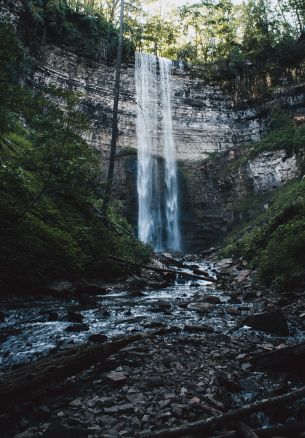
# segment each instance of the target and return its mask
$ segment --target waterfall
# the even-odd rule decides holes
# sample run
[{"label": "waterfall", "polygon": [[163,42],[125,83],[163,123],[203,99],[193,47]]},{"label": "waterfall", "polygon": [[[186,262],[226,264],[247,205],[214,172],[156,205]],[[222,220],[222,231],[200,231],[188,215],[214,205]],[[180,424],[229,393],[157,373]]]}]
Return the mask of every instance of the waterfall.
[{"label": "waterfall", "polygon": [[[172,62],[170,60],[138,52],[136,56],[136,67],[135,71],[137,106],[138,171],[137,184],[139,209],[138,214],[138,236],[141,241],[152,244],[156,250],[179,250],[181,243],[179,223],[178,192],[178,185],[176,159],[176,149],[174,140],[171,105],[171,83],[170,79]],[[163,157],[164,166],[160,168],[160,156]]]}]

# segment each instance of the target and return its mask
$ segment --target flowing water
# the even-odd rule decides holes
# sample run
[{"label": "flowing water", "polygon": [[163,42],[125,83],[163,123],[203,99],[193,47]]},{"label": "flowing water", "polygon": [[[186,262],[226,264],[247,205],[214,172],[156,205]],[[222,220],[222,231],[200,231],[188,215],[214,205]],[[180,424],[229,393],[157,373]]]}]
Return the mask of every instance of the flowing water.
[{"label": "flowing water", "polygon": [[[176,148],[174,139],[171,104],[171,74],[172,62],[165,58],[159,58],[155,56],[139,52],[136,55],[136,66],[135,70],[137,107],[138,170],[137,183],[139,209],[138,216],[138,233],[139,239],[146,243],[150,243],[157,251],[166,250],[181,250],[181,242],[179,222],[178,189],[178,184],[176,158]],[[160,156],[163,157],[164,165],[160,167]]]},{"label": "flowing water", "polygon": [[[156,290],[148,288],[142,296],[131,296],[123,286],[98,297],[96,303],[91,306],[83,305],[77,298],[64,300],[47,297],[36,298],[23,296],[19,299],[15,297],[2,298],[0,306],[5,316],[5,321],[0,324],[0,369],[11,365],[24,363],[53,351],[64,349],[70,344],[85,342],[90,334],[102,333],[107,335],[110,339],[117,336],[121,337],[136,332],[145,332],[161,326],[182,330],[187,325],[198,325],[207,324],[213,328],[215,333],[232,336],[245,341],[251,339],[251,342],[264,342],[275,338],[270,335],[253,331],[237,323],[237,319],[261,311],[260,304],[231,304],[229,295],[218,289],[211,283],[203,281],[186,281],[178,276],[176,283],[164,289]],[[66,331],[67,327],[74,323],[67,322],[65,315],[70,311],[80,312],[84,318],[83,322],[88,325],[90,330],[78,333]],[[196,306],[186,306],[191,303],[198,303],[203,295],[212,295],[220,299],[220,303],[207,314],[203,315],[196,311]],[[291,326],[291,336],[285,338],[284,342],[294,342],[302,337],[297,328]],[[213,275],[215,269],[213,264],[202,262],[197,266]],[[58,321],[49,321],[48,315],[53,312],[58,313]],[[230,311],[239,308],[239,317]]]},{"label": "flowing water", "polygon": [[176,154],[176,149],[173,134],[173,129],[171,105],[171,92],[170,81],[171,61],[165,58],[159,58],[160,70],[160,81],[162,93],[162,103],[163,125],[164,144],[165,166],[165,174],[166,190],[165,201],[166,217],[167,239],[167,249],[179,251],[180,247],[180,234],[178,218],[178,186],[177,177]]}]

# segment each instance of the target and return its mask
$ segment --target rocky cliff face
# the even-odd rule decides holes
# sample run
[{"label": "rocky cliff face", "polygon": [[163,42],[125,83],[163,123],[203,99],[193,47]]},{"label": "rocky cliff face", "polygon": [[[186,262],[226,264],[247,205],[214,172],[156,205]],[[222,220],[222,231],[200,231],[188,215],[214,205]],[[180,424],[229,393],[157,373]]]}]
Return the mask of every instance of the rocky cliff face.
[{"label": "rocky cliff face", "polygon": [[[265,115],[275,106],[280,106],[293,115],[305,117],[305,86],[286,87],[283,77],[283,87],[279,88],[264,102],[244,102],[238,105],[234,105],[230,96],[226,95],[219,85],[212,85],[192,76],[186,71],[175,69],[172,79],[172,103],[174,132],[177,148],[180,190],[181,218],[185,249],[194,249],[212,244],[238,220],[234,205],[240,200],[252,193],[263,196],[265,191],[295,177],[299,172],[295,157],[286,157],[284,152],[268,153],[260,155],[241,170],[233,165],[242,153],[241,145],[259,140],[266,129]],[[87,114],[91,123],[91,131],[83,135],[93,146],[101,150],[103,158],[103,171],[108,167],[114,76],[114,68],[110,66],[89,64],[80,59],[76,55],[58,48],[48,46],[40,51],[37,67],[31,79],[34,88],[51,84],[80,93],[81,99],[80,106]],[[132,224],[136,227],[137,209],[136,180],[137,159],[136,152],[136,111],[134,69],[134,65],[124,65],[122,72],[122,84],[119,123],[118,157],[116,164],[115,194],[122,202],[126,215]],[[0,6],[0,18],[11,21],[17,28],[22,12],[22,1],[7,0]],[[219,153],[215,159],[206,159],[209,153]],[[160,165],[162,165],[162,152],[156,151],[160,156]]]},{"label": "rocky cliff face", "polygon": [[[234,105],[230,97],[225,94],[218,85],[209,85],[198,79],[191,78],[187,72],[175,68],[172,80],[172,99],[173,121],[179,167],[181,218],[185,248],[203,247],[211,244],[224,233],[228,231],[237,218],[234,209],[236,199],[241,199],[251,193],[261,193],[286,181],[297,176],[299,172],[295,157],[286,158],[285,152],[264,153],[249,163],[243,171],[236,170],[231,165],[230,175],[223,171],[228,164],[239,158],[243,144],[259,140],[266,129],[265,115],[275,106],[281,106],[294,115],[305,115],[305,91],[303,86],[279,89],[268,101],[253,104]],[[103,65],[87,65],[75,55],[55,47],[46,47],[41,52],[39,64],[33,78],[33,84],[38,87],[51,84],[80,93],[81,99],[80,106],[88,115],[92,128],[86,138],[92,145],[101,150],[107,168],[111,130],[111,120],[114,77],[114,68]],[[132,224],[136,226],[137,208],[136,183],[136,113],[134,69],[133,65],[124,65],[122,72],[122,83],[119,125],[118,154],[116,173],[116,195],[122,200],[127,216]],[[217,159],[206,160],[209,153],[220,153]],[[160,151],[160,163],[163,155]]]},{"label": "rocky cliff face", "polygon": [[232,148],[214,157],[201,162],[194,163],[190,166],[184,166],[183,172],[185,180],[184,202],[185,204],[183,221],[186,239],[186,247],[200,248],[214,244],[231,230],[237,223],[253,218],[263,209],[268,207],[270,190],[276,188],[285,182],[301,175],[295,155],[288,158],[285,151],[268,152],[260,154],[255,158],[240,165],[241,160],[244,156],[244,148]]},{"label": "rocky cliff face", "polygon": [[[177,157],[179,161],[195,161],[202,160],[207,153],[226,150],[230,147],[259,139],[265,127],[264,120],[257,108],[238,109],[234,108],[230,98],[223,93],[219,86],[206,85],[203,81],[191,78],[188,73],[176,69],[172,78],[172,103],[174,131],[177,148]],[[77,56],[55,47],[47,47],[42,50],[40,56],[40,62],[34,76],[34,83],[38,86],[52,84],[79,92],[82,96],[81,105],[90,117],[93,129],[88,139],[92,144],[107,154],[109,148],[113,91],[114,85],[114,68],[103,65],[89,66],[79,60]],[[122,72],[122,84],[119,127],[119,147],[121,151],[125,148],[136,148],[136,114],[134,65],[124,65]]]}]

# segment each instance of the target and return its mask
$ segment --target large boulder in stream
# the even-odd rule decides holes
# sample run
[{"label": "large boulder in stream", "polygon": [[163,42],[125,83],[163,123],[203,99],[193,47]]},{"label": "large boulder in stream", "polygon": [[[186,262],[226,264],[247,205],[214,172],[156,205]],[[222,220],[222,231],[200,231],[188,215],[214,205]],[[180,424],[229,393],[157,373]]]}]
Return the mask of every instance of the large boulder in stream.
[{"label": "large boulder in stream", "polygon": [[92,334],[88,337],[88,341],[92,343],[96,343],[101,344],[106,343],[108,341],[108,337],[105,335],[101,333],[96,333],[98,334]]},{"label": "large boulder in stream", "polygon": [[65,315],[64,319],[69,322],[76,323],[82,323],[84,318],[85,317],[81,314],[76,312],[70,311]]},{"label": "large boulder in stream", "polygon": [[256,314],[249,317],[244,321],[244,324],[256,330],[267,332],[276,335],[281,336],[285,336],[289,335],[289,330],[286,318],[280,309],[269,312]]},{"label": "large boulder in stream", "polygon": [[212,295],[206,295],[201,298],[200,301],[204,303],[217,304],[221,304],[222,302],[219,297]]},{"label": "large boulder in stream", "polygon": [[73,332],[78,333],[86,331],[89,331],[89,326],[87,324],[83,323],[81,324],[75,324],[68,326],[65,330],[68,332]]}]

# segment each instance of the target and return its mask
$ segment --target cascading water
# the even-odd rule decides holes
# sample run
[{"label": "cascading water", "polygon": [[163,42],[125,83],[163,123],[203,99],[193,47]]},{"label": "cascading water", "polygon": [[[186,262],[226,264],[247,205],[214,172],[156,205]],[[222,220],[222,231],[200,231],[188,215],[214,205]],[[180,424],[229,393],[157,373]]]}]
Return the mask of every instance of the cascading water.
[{"label": "cascading water", "polygon": [[167,238],[167,247],[174,250],[180,250],[180,233],[178,217],[178,184],[177,177],[176,154],[176,149],[173,134],[173,129],[171,105],[171,98],[170,75],[172,62],[165,58],[159,58],[160,70],[160,81],[162,96],[163,135],[164,139],[165,173],[166,190],[165,199],[166,218]]},{"label": "cascading water", "polygon": [[[178,196],[178,185],[176,159],[176,151],[174,139],[171,106],[171,92],[170,77],[172,64],[170,60],[138,52],[136,56],[136,68],[137,120],[138,156],[138,172],[137,183],[139,210],[138,217],[138,236],[143,242],[152,244],[156,250],[179,250],[181,243],[179,223]],[[164,169],[160,168],[158,155],[164,154]],[[163,132],[160,138],[159,131]]]}]

